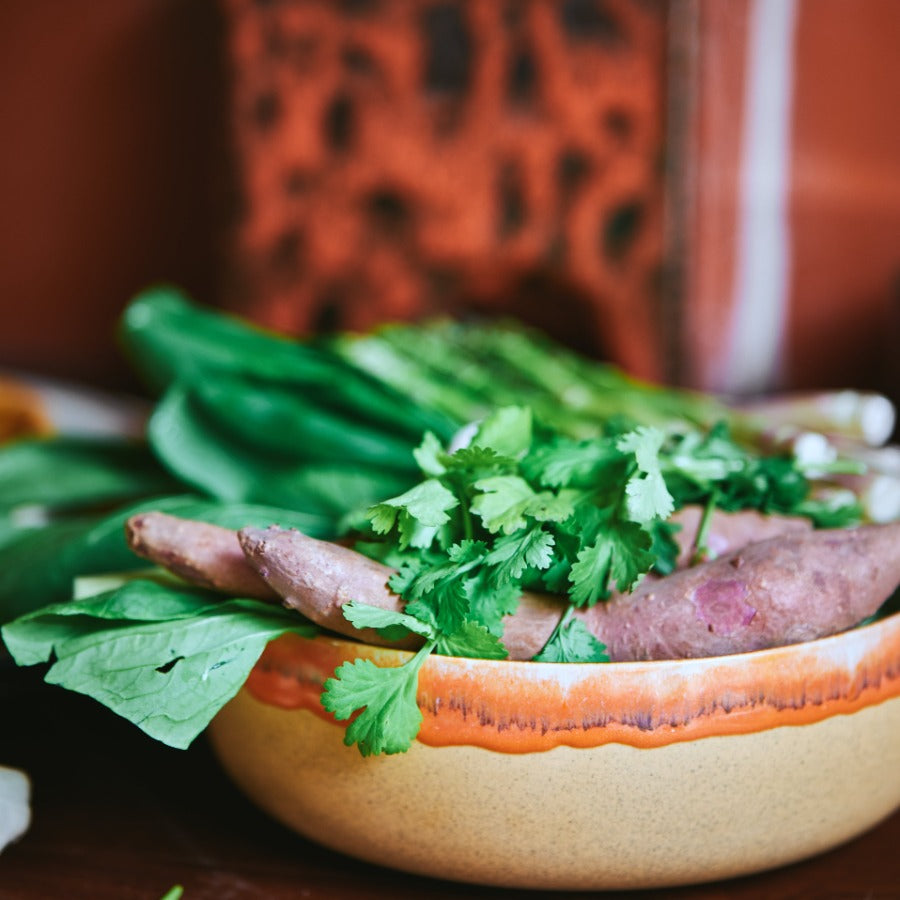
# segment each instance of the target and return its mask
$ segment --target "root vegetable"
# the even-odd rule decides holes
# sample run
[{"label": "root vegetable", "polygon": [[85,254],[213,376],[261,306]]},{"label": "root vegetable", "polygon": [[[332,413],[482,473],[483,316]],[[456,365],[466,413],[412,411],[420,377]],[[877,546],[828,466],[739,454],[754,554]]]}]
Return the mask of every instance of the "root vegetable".
[{"label": "root vegetable", "polygon": [[[605,645],[612,661],[696,657],[735,653],[814,639],[845,630],[875,612],[900,582],[900,522],[855,529],[794,533],[756,542],[717,559],[638,586],[634,592],[576,613]],[[400,611],[403,601],[385,586],[392,570],[349,549],[311,539],[295,531],[244,529],[239,534],[246,556],[286,603],[325,627],[373,643],[387,644],[377,633],[359,633],[341,616],[341,607],[351,600]],[[539,652],[555,627],[563,607],[558,599],[523,593],[518,611],[505,619],[503,641],[511,659],[529,659]]]},{"label": "root vegetable", "polygon": [[139,555],[165,568],[192,583],[234,596],[278,600],[278,596],[247,561],[236,538],[235,531],[206,523],[182,518],[158,512],[148,512],[132,516],[125,525],[127,543]]},{"label": "root vegetable", "polygon": [[619,596],[584,613],[585,624],[606,646],[612,660],[687,658],[743,652],[811,640],[846,630],[875,612],[900,583],[900,522],[789,535],[755,543],[718,559],[676,573],[653,583],[641,584],[632,594]]},{"label": "root vegetable", "polygon": [[[145,512],[131,517],[126,524],[126,539],[134,552],[194,584],[213,589],[225,594],[263,599],[279,599],[278,595],[248,562],[234,530],[158,512]],[[730,513],[714,511],[707,537],[707,545],[717,556],[750,542],[783,533],[812,528],[809,521],[800,517],[766,516],[754,511]],[[686,566],[693,551],[702,516],[701,507],[688,506],[674,514],[670,520],[681,527],[674,537],[679,547],[678,565]]]},{"label": "root vegetable", "polygon": [[[343,546],[310,538],[295,530],[246,528],[239,532],[239,540],[247,559],[283,601],[323,627],[368,642],[382,645],[388,643],[376,631],[359,632],[347,621],[342,612],[343,605],[354,599],[382,608],[401,611],[402,600],[388,588],[387,583],[394,570]],[[707,538],[708,547],[718,554],[742,547],[751,541],[787,533],[809,531],[810,521],[798,517],[766,516],[754,511],[727,513],[715,511]],[[512,658],[529,659],[540,651],[558,621],[561,607],[558,598],[529,593],[521,602],[515,616],[506,618],[504,642]],[[679,546],[678,565],[686,565],[693,550],[702,515],[700,507],[686,507],[672,516],[672,522],[682,527],[674,537]],[[417,640],[411,639],[408,645],[415,646]]]},{"label": "root vegetable", "polygon": [[[850,627],[875,612],[900,582],[900,523],[864,526],[857,529],[810,531],[804,520],[745,513],[715,515],[716,550],[725,550],[718,558],[662,578],[646,578],[633,592],[575,613],[605,645],[612,660],[680,658],[726,654],[815,639]],[[419,643],[415,636],[400,644],[383,639],[374,629],[356,630],[343,616],[342,607],[352,600],[400,612],[403,601],[387,587],[393,569],[343,546],[310,538],[295,530],[246,528],[239,532],[159,513],[134,515],[125,528],[135,551],[193,582],[234,595],[278,599],[329,630],[374,644],[414,647]],[[503,641],[511,659],[530,659],[542,649],[557,623],[564,606],[559,598],[526,592],[515,614],[505,618]],[[692,543],[702,515],[698,509],[684,509],[672,518],[684,527],[680,533],[683,556]]]},{"label": "root vegetable", "polygon": [[236,534],[246,558],[264,580],[282,599],[286,606],[296,609],[312,621],[330,630],[373,644],[381,645],[415,647],[422,643],[417,637],[402,643],[384,640],[374,629],[356,629],[344,617],[341,607],[353,600],[390,610],[402,611],[402,599],[390,590],[387,583],[394,570],[353,550],[335,543],[313,539],[295,530],[244,528]]}]

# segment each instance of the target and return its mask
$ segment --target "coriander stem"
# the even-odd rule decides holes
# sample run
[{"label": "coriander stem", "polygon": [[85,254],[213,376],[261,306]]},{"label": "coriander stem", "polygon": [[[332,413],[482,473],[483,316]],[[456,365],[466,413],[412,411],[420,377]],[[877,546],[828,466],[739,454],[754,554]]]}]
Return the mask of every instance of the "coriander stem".
[{"label": "coriander stem", "polygon": [[462,524],[464,540],[473,541],[474,531],[469,505],[469,498],[465,489],[460,485],[456,485],[456,495],[459,501],[459,506]]},{"label": "coriander stem", "polygon": [[570,604],[563,612],[550,635],[541,650],[536,656],[539,656],[545,647],[556,639],[561,631],[568,623],[574,615],[574,607]]},{"label": "coriander stem", "polygon": [[696,564],[710,559],[710,553],[707,543],[707,539],[712,520],[713,513],[717,505],[719,494],[718,489],[714,487],[705,506],[692,549],[691,564]]}]

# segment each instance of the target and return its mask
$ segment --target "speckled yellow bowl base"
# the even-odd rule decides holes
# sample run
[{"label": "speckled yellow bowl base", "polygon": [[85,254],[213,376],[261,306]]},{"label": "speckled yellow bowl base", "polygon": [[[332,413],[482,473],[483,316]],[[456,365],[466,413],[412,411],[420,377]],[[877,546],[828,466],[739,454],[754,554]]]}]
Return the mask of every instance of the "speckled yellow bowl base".
[{"label": "speckled yellow bowl base", "polygon": [[285,710],[260,703],[244,691],[217,718],[209,736],[226,770],[243,790],[274,817],[313,840],[361,859],[416,873],[489,885],[553,889],[598,889],[677,885],[749,873],[814,855],[855,836],[890,814],[900,801],[900,698],[810,725],[782,727],[754,734],[723,736],[647,749],[611,744],[589,749],[558,748],[540,754],[505,754],[473,746],[429,747],[418,743],[402,756],[363,759],[356,749],[343,746],[343,729],[305,710]]},{"label": "speckled yellow bowl base", "polygon": [[273,642],[240,693],[220,712],[209,728],[209,738],[227,773],[261,808],[310,839],[374,863],[436,877],[505,887],[594,890],[678,885],[752,873],[814,855],[862,833],[900,807],[900,615],[878,624],[810,644],[719,659],[583,666],[429,658],[420,672],[418,702],[424,716],[420,739],[403,755],[364,758],[343,743],[344,727],[331,721],[318,702],[322,682],[342,660],[365,656],[385,665],[401,664],[409,655],[325,638],[309,641],[293,637]]}]

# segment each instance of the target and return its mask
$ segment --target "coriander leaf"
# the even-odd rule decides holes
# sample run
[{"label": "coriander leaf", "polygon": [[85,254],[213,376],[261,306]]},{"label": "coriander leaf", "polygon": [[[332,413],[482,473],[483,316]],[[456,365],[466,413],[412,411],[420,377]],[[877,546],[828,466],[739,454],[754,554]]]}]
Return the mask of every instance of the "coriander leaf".
[{"label": "coriander leaf", "polygon": [[511,457],[500,455],[493,448],[487,447],[469,447],[459,449],[445,459],[448,469],[464,469],[472,471],[514,466],[515,460]]},{"label": "coriander leaf", "polygon": [[389,578],[389,584],[392,590],[406,599],[418,599],[435,589],[440,583],[457,578],[468,573],[482,561],[488,550],[484,542],[464,540],[445,550],[446,556],[431,554],[421,558],[404,560],[399,570]]},{"label": "coriander leaf", "polygon": [[435,609],[431,604],[421,600],[412,600],[406,603],[405,609],[406,613],[434,630],[435,634],[438,634],[440,630],[438,626]]},{"label": "coriander leaf", "polygon": [[630,452],[634,454],[638,472],[629,478],[626,485],[626,503],[629,517],[635,522],[646,523],[654,519],[665,519],[674,511],[674,502],[660,470],[660,454],[665,438],[664,433],[658,429],[649,427],[641,427],[619,437],[616,443],[617,448],[624,453]]},{"label": "coriander leaf", "polygon": [[523,462],[523,468],[528,476],[543,485],[551,487],[578,487],[585,488],[593,486],[599,481],[619,481],[624,473],[623,456],[612,441],[599,439],[578,441],[557,438],[552,443],[537,447]]},{"label": "coriander leaf", "polygon": [[817,528],[841,528],[851,527],[860,523],[865,515],[857,495],[849,490],[836,490],[833,494],[815,498],[810,498],[798,504],[793,511],[795,515],[806,516],[812,520]]},{"label": "coriander leaf", "polygon": [[605,646],[591,633],[582,621],[566,614],[560,624],[554,631],[544,648],[533,659],[538,662],[583,663],[610,662]]},{"label": "coriander leaf", "polygon": [[573,515],[576,508],[576,504],[581,497],[580,492],[572,490],[562,489],[555,494],[549,491],[536,492],[534,499],[529,505],[527,511],[530,516],[538,521],[547,522],[563,522]]},{"label": "coriander leaf", "polygon": [[458,505],[458,499],[436,479],[430,478],[401,495],[376,505],[374,508],[382,512],[381,507],[404,511],[424,525],[435,526],[448,522],[448,511]]},{"label": "coriander leaf", "polygon": [[388,579],[388,585],[392,591],[402,597],[414,597],[413,586],[418,577],[429,569],[427,562],[421,559],[405,559],[396,570]]},{"label": "coriander leaf", "polygon": [[379,667],[366,658],[343,663],[325,683],[321,699],[323,707],[339,720],[349,719],[356,711],[362,710],[347,728],[343,743],[349,746],[355,743],[363,756],[400,753],[408,750],[420,727],[422,718],[416,699],[419,669],[435,646],[432,640],[400,667]]},{"label": "coriander leaf", "polygon": [[671,574],[677,568],[677,559],[680,551],[678,545],[673,536],[677,531],[681,530],[681,526],[659,520],[648,523],[646,527],[651,536],[651,545],[650,552],[654,559],[653,568],[656,574],[661,575]]},{"label": "coriander leaf", "polygon": [[496,581],[507,581],[521,578],[527,567],[543,570],[551,564],[554,536],[538,526],[528,530],[523,534],[506,535],[499,538],[486,558],[486,563],[493,567],[492,579]]},{"label": "coriander leaf", "polygon": [[431,591],[421,597],[420,602],[427,604],[433,609],[435,622],[440,632],[444,634],[451,633],[459,629],[469,613],[470,603],[465,579],[459,575],[450,575],[435,584]]},{"label": "coriander leaf", "polygon": [[[597,529],[585,528],[574,534],[565,529],[558,527],[555,530],[555,543],[553,557],[550,564],[541,574],[540,582],[543,590],[553,594],[563,595],[567,593],[570,587],[569,575],[571,568],[584,544],[592,540],[597,534]],[[588,506],[588,512],[593,512],[594,508]]]},{"label": "coriander leaf", "polygon": [[343,616],[356,628],[372,628],[380,630],[399,626],[407,630],[429,639],[434,638],[434,628],[414,617],[394,610],[389,610],[356,601],[351,601],[342,607]]},{"label": "coriander leaf", "polygon": [[635,475],[630,478],[626,486],[626,502],[629,518],[633,521],[644,524],[657,519],[666,519],[674,510],[674,500],[668,489],[661,473],[657,470],[644,475]]},{"label": "coriander leaf", "polygon": [[634,587],[641,576],[648,571],[654,560],[649,551],[652,543],[651,535],[638,525],[630,522],[620,522],[611,530],[608,537],[614,548],[612,558],[611,577],[618,591],[627,591]]},{"label": "coriander leaf", "polygon": [[501,455],[517,458],[529,449],[532,439],[532,413],[528,407],[507,406],[496,410],[481,422],[472,443],[472,447],[488,447]]},{"label": "coriander leaf", "polygon": [[514,613],[518,607],[521,589],[517,581],[499,585],[485,573],[481,572],[469,581],[469,615],[471,620],[476,621],[497,637],[502,634],[504,617]]},{"label": "coriander leaf", "polygon": [[481,624],[467,620],[458,631],[448,635],[443,635],[436,640],[436,652],[440,654],[450,656],[491,659],[506,659],[508,654],[506,649],[499,639]]},{"label": "coriander leaf", "polygon": [[482,541],[464,540],[449,547],[447,551],[448,558],[456,565],[458,570],[468,572],[476,565],[482,562],[487,552],[487,545]]},{"label": "coriander leaf", "polygon": [[648,570],[653,561],[650,551],[651,536],[637,524],[632,522],[616,522],[600,533],[594,543],[582,549],[578,554],[569,576],[571,584],[570,595],[572,602],[577,606],[592,606],[609,595],[610,586],[614,584],[619,591],[630,590],[641,575]]},{"label": "coriander leaf", "polygon": [[583,549],[578,553],[576,561],[572,566],[568,577],[571,583],[570,598],[576,606],[593,606],[598,600],[608,598],[613,551],[613,544],[607,537],[601,536],[595,543]]},{"label": "coriander leaf", "polygon": [[616,442],[617,449],[624,453],[634,453],[636,462],[640,470],[646,474],[659,469],[659,454],[665,439],[664,433],[656,428],[643,426],[619,437]]},{"label": "coriander leaf", "polygon": [[426,547],[431,544],[438,528],[449,521],[449,511],[459,505],[456,496],[436,479],[430,478],[398,496],[370,507],[368,516],[376,533],[386,534],[396,525],[398,529],[401,549],[407,546]]},{"label": "coriander leaf", "polygon": [[574,500],[570,493],[555,495],[550,492],[535,492],[524,479],[516,475],[497,475],[475,481],[475,488],[481,492],[471,502],[471,511],[481,517],[485,527],[492,533],[501,531],[507,535],[526,526],[528,516],[541,521],[564,521],[574,512]]},{"label": "coriander leaf", "polygon": [[472,511],[481,517],[486,528],[493,533],[503,530],[507,534],[526,525],[525,511],[535,496],[535,492],[525,480],[516,475],[499,475],[478,480],[474,486],[482,493],[475,497],[471,504]]},{"label": "coriander leaf", "polygon": [[422,472],[429,476],[437,477],[445,473],[446,468],[441,458],[444,454],[444,450],[439,438],[431,431],[426,432],[420,445],[414,449],[413,454],[415,460]]}]

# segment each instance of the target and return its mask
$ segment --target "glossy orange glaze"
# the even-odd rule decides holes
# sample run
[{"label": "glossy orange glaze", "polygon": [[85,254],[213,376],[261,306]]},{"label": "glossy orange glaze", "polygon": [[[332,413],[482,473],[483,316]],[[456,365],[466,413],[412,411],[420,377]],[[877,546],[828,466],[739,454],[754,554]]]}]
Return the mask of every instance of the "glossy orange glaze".
[{"label": "glossy orange glaze", "polygon": [[[872,626],[806,644],[714,659],[578,665],[525,663],[430,657],[420,671],[418,701],[424,720],[417,740],[430,746],[473,745],[508,753],[545,751],[557,746],[593,747],[612,742],[645,748],[716,735],[757,732],[783,725],[802,725],[854,711],[900,695],[900,614]],[[401,665],[411,654],[325,638],[312,641],[289,634],[270,644],[245,684],[256,700],[288,709],[303,708],[331,720],[319,702],[323,683],[342,662],[365,657],[380,665]]]}]

